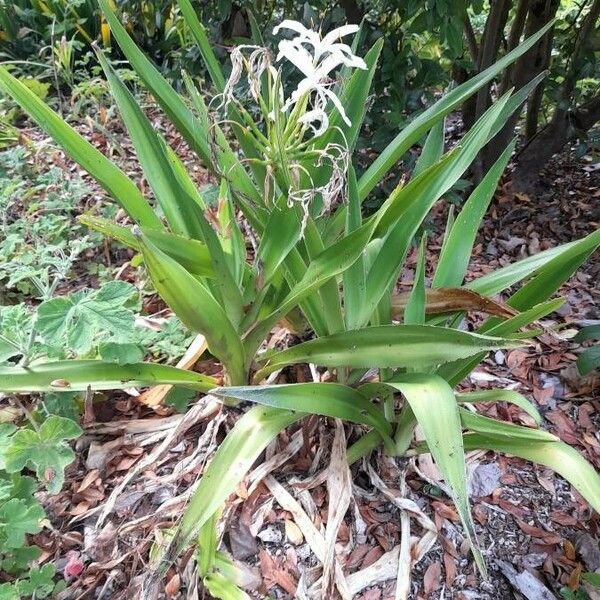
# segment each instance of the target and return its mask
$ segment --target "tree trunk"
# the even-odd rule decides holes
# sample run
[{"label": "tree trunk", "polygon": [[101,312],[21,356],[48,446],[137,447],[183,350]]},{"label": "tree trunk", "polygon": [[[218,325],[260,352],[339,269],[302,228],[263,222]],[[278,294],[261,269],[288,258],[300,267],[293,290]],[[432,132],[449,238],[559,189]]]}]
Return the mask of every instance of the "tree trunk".
[{"label": "tree trunk", "polygon": [[553,155],[559,152],[580,133],[587,132],[594,124],[600,120],[600,98],[594,98],[572,113],[567,110],[556,110],[551,122],[544,127],[519,154],[516,168],[513,174],[513,188],[518,191],[530,191],[535,188],[537,182],[540,169],[551,159]]},{"label": "tree trunk", "polygon": [[572,99],[578,77],[579,70],[578,63],[592,41],[596,23],[600,15],[600,0],[594,0],[592,5],[581,26],[579,34],[564,81],[560,100],[557,104],[550,122],[532,138],[524,149],[520,153],[513,179],[514,188],[525,191],[534,187],[540,168],[555,154],[563,149],[568,143],[579,135],[585,134],[600,118],[600,98],[596,97],[576,109],[572,109]]},{"label": "tree trunk", "polygon": [[[551,47],[553,31],[551,29],[538,43],[518,60],[505,81],[506,89],[513,87],[518,90],[544,70],[548,65],[549,54],[547,49]],[[504,127],[484,149],[481,156],[482,172],[486,172],[502,153],[515,134],[515,128],[519,119],[520,112],[518,109],[507,121]],[[538,31],[553,18],[560,4],[560,0],[535,0],[528,3],[528,10],[525,28],[525,37],[529,37]]]}]

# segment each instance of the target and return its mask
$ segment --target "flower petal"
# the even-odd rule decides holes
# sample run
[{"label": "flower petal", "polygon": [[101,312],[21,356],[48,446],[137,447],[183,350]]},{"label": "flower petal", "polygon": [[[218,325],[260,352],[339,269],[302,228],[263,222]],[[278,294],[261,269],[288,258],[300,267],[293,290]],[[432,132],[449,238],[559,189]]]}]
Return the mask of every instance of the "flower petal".
[{"label": "flower petal", "polygon": [[327,34],[326,34],[321,43],[325,46],[332,44],[333,42],[342,37],[358,32],[360,28],[358,25],[344,25],[333,30]]}]

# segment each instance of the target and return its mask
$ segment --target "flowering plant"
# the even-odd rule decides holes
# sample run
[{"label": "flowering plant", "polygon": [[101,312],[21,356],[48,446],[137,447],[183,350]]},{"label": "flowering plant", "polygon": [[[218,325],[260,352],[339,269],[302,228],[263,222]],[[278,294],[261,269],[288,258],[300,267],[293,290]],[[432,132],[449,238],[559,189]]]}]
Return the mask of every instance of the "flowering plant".
[{"label": "flowering plant", "polygon": [[[15,98],[107,191],[129,215],[134,228],[86,215],[84,222],[140,252],[156,290],[186,326],[205,336],[210,351],[224,368],[221,379],[151,363],[120,364],[97,361],[61,361],[0,370],[0,390],[15,393],[55,390],[57,380],[68,391],[166,384],[184,386],[231,403],[242,401],[257,404],[238,420],[207,467],[160,565],[164,568],[188,545],[197,540],[201,554],[198,570],[211,593],[225,597],[224,587],[232,586],[213,543],[219,509],[269,443],[285,428],[313,413],[359,424],[360,435],[346,451],[350,464],[381,445],[390,456],[430,451],[455,503],[480,570],[485,572],[467,497],[464,450],[479,448],[506,452],[549,466],[566,477],[596,509],[600,509],[600,479],[594,469],[574,450],[542,429],[499,422],[465,408],[465,402],[511,401],[541,423],[536,406],[517,393],[498,389],[464,395],[453,390],[491,350],[526,345],[522,330],[559,307],[562,299],[548,300],[600,243],[600,232],[509,265],[464,284],[464,280],[477,229],[515,145],[510,145],[466,200],[458,217],[449,221],[430,287],[426,287],[425,240],[422,244],[412,292],[398,295],[395,286],[413,241],[432,206],[443,197],[541,79],[498,99],[455,147],[444,153],[443,118],[530,48],[548,29],[543,29],[472,80],[457,87],[405,127],[359,178],[353,168],[352,157],[382,43],[377,43],[361,58],[339,39],[357,33],[357,26],[345,26],[323,36],[293,21],[284,21],[275,31],[294,32],[295,38],[281,40],[275,62],[260,44],[232,49],[232,73],[226,81],[189,0],[178,2],[195,37],[218,94],[208,106],[192,81],[186,76],[188,98],[180,97],[136,46],[104,0],[99,0],[112,33],[141,79],[201,161],[221,185],[217,213],[209,207],[172,148],[152,126],[130,92],[100,52],[99,56],[158,207],[153,206],[130,178],[80,136],[4,68],[0,68],[0,87]],[[399,184],[375,214],[363,219],[361,204],[407,150],[427,135],[415,172],[407,184]],[[265,349],[277,324],[308,340],[286,348]],[[280,374],[290,365],[309,365],[312,383],[278,383]],[[286,99],[279,65],[286,58],[304,76]],[[491,317],[474,333],[458,328],[466,311],[487,312]],[[244,76],[257,111],[250,110],[240,91]],[[418,424],[426,440],[413,447],[413,434]],[[504,303],[492,298],[504,291],[508,297]],[[238,153],[229,141],[235,135]]]}]

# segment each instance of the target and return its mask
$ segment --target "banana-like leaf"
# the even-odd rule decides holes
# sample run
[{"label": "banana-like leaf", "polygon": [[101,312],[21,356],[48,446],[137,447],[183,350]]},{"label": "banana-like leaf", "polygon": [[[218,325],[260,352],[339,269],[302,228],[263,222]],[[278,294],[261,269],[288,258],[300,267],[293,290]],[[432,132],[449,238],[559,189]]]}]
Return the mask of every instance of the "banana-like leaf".
[{"label": "banana-like leaf", "polygon": [[521,347],[524,343],[505,339],[488,337],[448,328],[423,325],[386,325],[377,327],[370,327],[318,338],[302,343],[280,352],[273,352],[260,356],[258,360],[267,364],[256,374],[256,381],[282,367],[290,364],[308,362],[329,367],[377,368],[406,367],[422,369],[467,357],[494,349]]},{"label": "banana-like leaf", "polygon": [[212,460],[205,471],[199,485],[186,509],[175,536],[163,558],[163,568],[168,567],[185,547],[192,542],[196,534],[221,506],[243,478],[248,470],[266,447],[284,429],[305,416],[301,413],[262,406],[255,406],[240,418],[221,444]]},{"label": "banana-like leaf", "polygon": [[14,99],[58,144],[110,194],[131,217],[136,223],[149,228],[162,228],[162,224],[135,184],[114,164],[71,127],[28,88],[10,74],[6,68],[0,65],[0,88]]},{"label": "banana-like leaf", "polygon": [[458,403],[478,403],[505,402],[516,405],[533,418],[538,426],[541,424],[541,416],[538,410],[533,403],[528,400],[521,394],[513,390],[496,389],[486,390],[454,394]]},{"label": "banana-like leaf", "polygon": [[[425,311],[427,315],[433,315],[449,313],[460,311],[472,311],[485,313],[507,319],[515,316],[519,313],[503,302],[491,299],[464,288],[439,288],[425,290]],[[391,299],[392,305],[392,316],[399,320],[404,313],[410,297],[410,293],[406,292],[393,295]]]},{"label": "banana-like leaf", "polygon": [[146,363],[139,363],[123,365],[99,360],[66,360],[32,365],[28,367],[0,367],[0,391],[10,393],[85,391],[89,388],[95,390],[124,389],[139,386],[150,386],[166,384],[185,387],[206,393],[217,386],[217,381],[213,378],[190,371],[165,365]]},{"label": "banana-like leaf", "polygon": [[139,238],[143,258],[153,283],[158,293],[185,325],[192,330],[204,334],[210,350],[225,366],[233,382],[245,382],[245,355],[241,340],[223,308],[210,293],[204,285],[175,260],[157,248],[143,233]]},{"label": "banana-like leaf", "polygon": [[548,432],[541,429],[534,429],[520,426],[510,423],[501,421],[460,408],[459,410],[462,424],[464,428],[477,433],[502,437],[509,439],[522,439],[555,442],[560,439]]},{"label": "banana-like leaf", "polygon": [[390,437],[390,426],[384,417],[383,412],[357,391],[345,385],[334,383],[302,383],[304,384],[274,385],[219,388],[210,392],[214,395],[274,407],[279,409],[339,418],[356,423],[367,425],[376,429],[389,448],[393,448],[393,443]]},{"label": "banana-like leaf", "polygon": [[154,128],[142,111],[133,95],[121,80],[101,51],[96,54],[110,84],[112,92],[130,136],[146,178],[158,201],[173,232],[177,234],[198,239],[202,237],[199,220],[203,218],[200,208],[184,190],[171,166],[171,162],[163,144]]},{"label": "banana-like leaf", "polygon": [[413,144],[438,121],[455,109],[513,62],[537,43],[553,25],[553,20],[498,61],[468,81],[460,85],[448,93],[440,100],[413,120],[409,125],[402,130],[371,165],[359,180],[359,194],[361,199],[366,198],[370,191],[381,181],[384,176]]},{"label": "banana-like leaf", "polygon": [[509,440],[503,437],[486,434],[469,433],[464,436],[464,445],[466,450],[487,449],[513,455],[545,466],[553,470],[566,479],[587,501],[596,511],[600,513],[600,476],[593,466],[586,461],[575,449],[562,442],[542,442],[531,439],[515,439]]},{"label": "banana-like leaf", "polygon": [[457,287],[461,285],[467,270],[478,229],[496,189],[500,178],[512,154],[516,142],[513,141],[489,170],[481,182],[470,195],[459,214],[442,246],[438,263],[432,283],[432,287]]},{"label": "banana-like leaf", "polygon": [[453,391],[445,381],[436,375],[420,374],[406,374],[385,383],[403,394],[408,402],[422,430],[433,458],[451,491],[453,499],[471,545],[475,560],[481,572],[486,573],[485,563],[477,545],[477,541],[468,498],[465,458],[463,444],[461,419],[459,408],[455,400]]}]

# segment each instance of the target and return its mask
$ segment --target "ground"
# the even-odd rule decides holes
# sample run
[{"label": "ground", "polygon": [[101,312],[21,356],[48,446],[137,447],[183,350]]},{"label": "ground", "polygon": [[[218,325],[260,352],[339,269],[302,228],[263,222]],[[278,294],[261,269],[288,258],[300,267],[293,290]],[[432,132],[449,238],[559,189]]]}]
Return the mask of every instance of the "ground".
[{"label": "ground", "polygon": [[[417,503],[410,519],[413,559],[429,538],[434,543],[412,570],[410,599],[504,600],[508,598],[561,598],[561,588],[577,588],[580,572],[600,569],[599,519],[565,481],[547,469],[491,453],[477,452],[469,454],[470,485],[479,541],[490,572],[486,581],[476,571],[455,511],[432,464],[424,457],[393,461],[378,453],[352,466],[353,497],[337,538],[336,551],[349,588],[362,600],[394,598],[402,517],[401,498],[408,498]],[[58,496],[43,496],[51,527],[34,537],[48,560],[55,560],[71,580],[63,598],[134,598],[143,583],[153,545],[168,536],[168,529],[181,513],[202,468],[244,407],[223,409],[215,403],[203,399],[184,416],[162,409],[152,410],[124,392],[106,394],[104,401],[87,407],[83,421],[85,435],[76,442],[78,460],[68,468],[66,485]],[[305,598],[321,569],[314,550],[324,543],[319,532],[329,516],[328,468],[335,429],[323,419],[312,418],[278,438],[228,503],[223,520],[223,546],[245,573],[245,585],[255,597]],[[466,388],[510,387],[534,399],[543,415],[545,426],[583,453],[600,469],[599,376],[580,377],[573,366],[576,355],[568,337],[574,328],[598,319],[600,262],[596,255],[560,290],[568,301],[560,311],[544,321],[544,325],[567,324],[560,334],[544,333],[534,347],[493,354],[462,386]],[[600,171],[596,163],[564,153],[545,168],[540,180],[540,189],[528,196],[512,194],[509,173],[495,196],[478,239],[469,277],[591,232],[600,224]],[[204,596],[197,588],[189,552],[167,573],[163,595],[169,598],[194,598]],[[436,256],[447,212],[442,204],[432,212],[429,253]],[[532,420],[512,405],[496,404],[483,409],[487,414],[530,425]],[[121,261],[130,257],[112,249],[97,256],[98,261]],[[413,252],[400,284],[411,283],[417,252]],[[128,147],[123,141],[125,171],[137,171]],[[208,359],[199,362],[195,369],[214,373],[216,366]],[[109,141],[97,133],[90,137],[105,151]],[[119,274],[128,279],[136,276],[130,265]],[[57,153],[55,162],[70,170],[72,166]],[[151,311],[163,306],[153,299],[145,307]],[[302,520],[307,514],[316,527],[314,532]],[[348,425],[345,434],[350,441],[357,431]],[[28,134],[39,143],[42,134],[32,129]],[[291,505],[278,483],[293,495]],[[534,576],[528,579],[518,575],[525,569]],[[407,490],[398,492],[404,478]],[[434,528],[438,536],[425,535]]]}]

